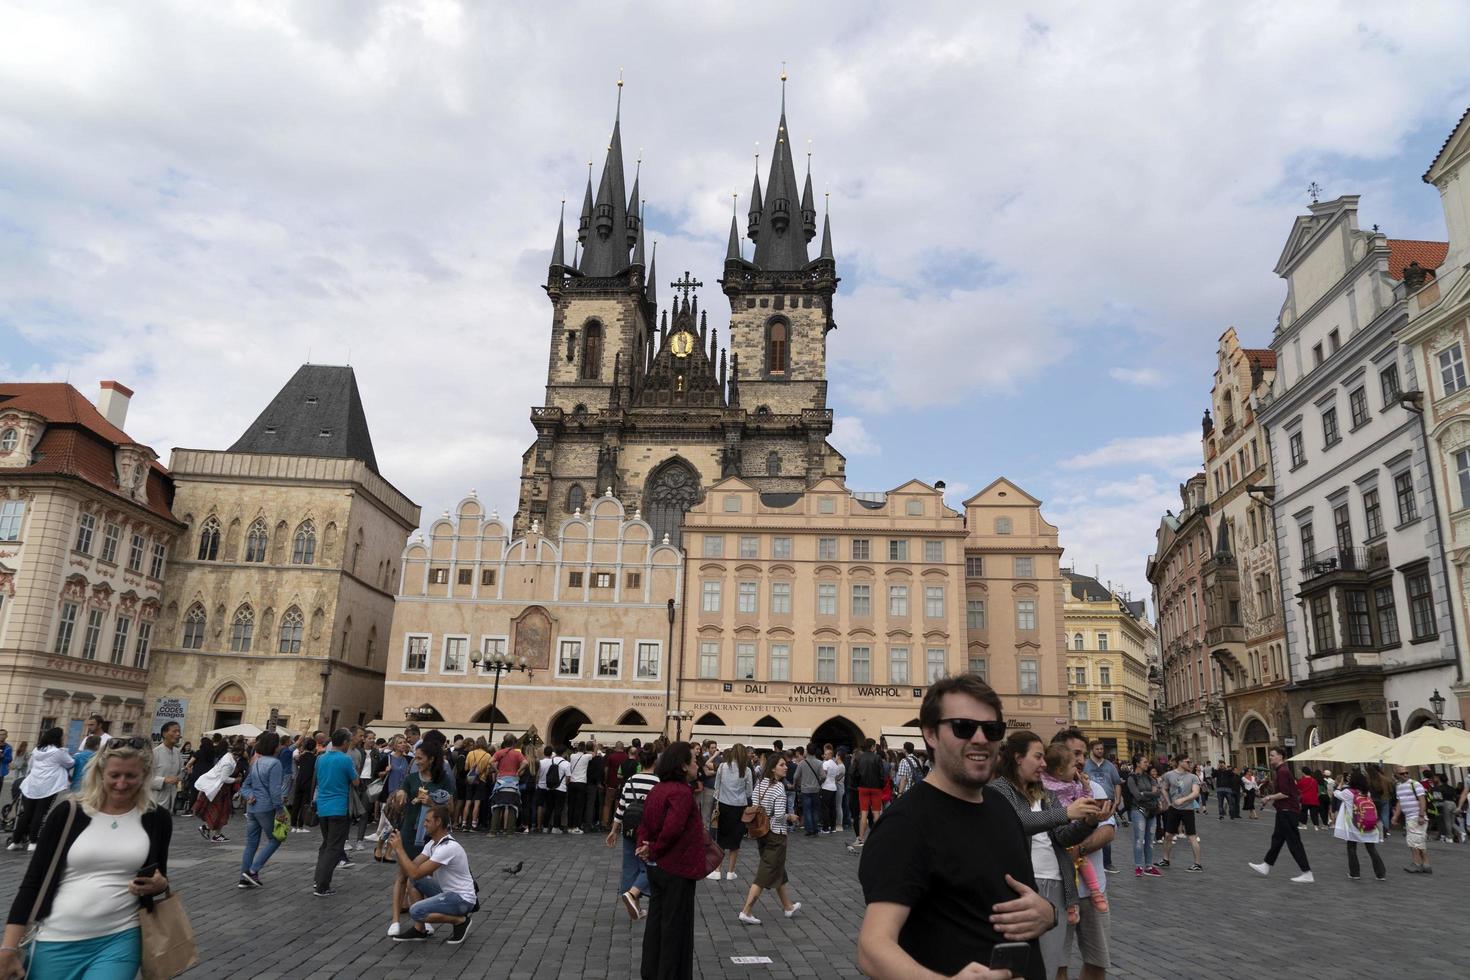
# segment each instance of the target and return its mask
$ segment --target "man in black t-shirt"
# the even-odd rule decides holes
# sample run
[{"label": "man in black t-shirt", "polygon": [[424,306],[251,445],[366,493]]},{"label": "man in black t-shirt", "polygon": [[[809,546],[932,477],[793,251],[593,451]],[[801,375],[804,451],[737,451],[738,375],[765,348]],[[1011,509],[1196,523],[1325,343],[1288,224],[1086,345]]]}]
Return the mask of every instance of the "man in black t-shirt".
[{"label": "man in black t-shirt", "polygon": [[874,980],[922,975],[924,970],[976,980],[1008,980],[1012,972],[988,969],[993,947],[1001,943],[1027,943],[1030,951],[1025,980],[1046,980],[1037,938],[1057,923],[1051,903],[1035,891],[1028,839],[1012,806],[987,788],[1005,730],[999,697],[979,676],[969,674],[941,679],[930,686],[921,705],[920,724],[934,766],[926,779],[898,800],[871,829],[858,871],[867,907],[858,940],[857,967]]}]

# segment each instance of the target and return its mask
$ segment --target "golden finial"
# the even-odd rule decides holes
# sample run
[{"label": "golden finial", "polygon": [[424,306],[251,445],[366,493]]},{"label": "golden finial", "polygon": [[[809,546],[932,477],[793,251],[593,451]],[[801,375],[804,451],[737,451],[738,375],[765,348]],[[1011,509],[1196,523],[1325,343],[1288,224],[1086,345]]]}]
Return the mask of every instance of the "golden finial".
[{"label": "golden finial", "polygon": [[617,87],[622,88],[624,84],[623,75],[624,70],[622,66],[620,66],[619,71],[619,76],[617,82]]}]

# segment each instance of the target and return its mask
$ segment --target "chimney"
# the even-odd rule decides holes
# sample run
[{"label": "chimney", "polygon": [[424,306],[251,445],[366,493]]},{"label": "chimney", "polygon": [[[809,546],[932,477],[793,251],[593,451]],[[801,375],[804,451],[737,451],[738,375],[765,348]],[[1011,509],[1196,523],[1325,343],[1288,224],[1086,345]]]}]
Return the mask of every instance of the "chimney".
[{"label": "chimney", "polygon": [[124,430],[129,405],[133,391],[119,382],[111,380],[105,380],[100,383],[100,390],[96,404],[97,409],[107,421],[119,429]]}]

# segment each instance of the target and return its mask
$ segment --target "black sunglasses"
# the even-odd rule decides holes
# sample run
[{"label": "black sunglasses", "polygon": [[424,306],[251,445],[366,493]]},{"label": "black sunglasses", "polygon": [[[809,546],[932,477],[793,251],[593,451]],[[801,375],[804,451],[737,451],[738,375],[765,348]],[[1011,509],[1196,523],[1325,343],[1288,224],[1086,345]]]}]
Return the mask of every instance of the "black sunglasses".
[{"label": "black sunglasses", "polygon": [[948,724],[955,738],[965,741],[972,739],[977,730],[983,731],[987,742],[1001,742],[1006,736],[1006,725],[1004,720],[983,721],[974,719],[962,718],[939,719],[939,724]]},{"label": "black sunglasses", "polygon": [[151,746],[151,741],[142,737],[134,737],[126,738],[113,738],[109,740],[107,747],[110,748],[114,747],[129,748],[136,750],[140,750]]}]

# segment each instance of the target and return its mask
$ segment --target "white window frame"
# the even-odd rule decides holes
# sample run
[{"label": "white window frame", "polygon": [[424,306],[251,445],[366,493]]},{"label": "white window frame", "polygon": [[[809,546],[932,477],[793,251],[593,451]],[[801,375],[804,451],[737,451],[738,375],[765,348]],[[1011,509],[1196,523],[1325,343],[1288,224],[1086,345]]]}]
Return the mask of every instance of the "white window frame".
[{"label": "white window frame", "polygon": [[1081,721],[1090,721],[1090,714],[1089,703],[1085,700],[1079,700],[1074,702],[1074,720]]},{"label": "white window frame", "polygon": [[[635,659],[633,679],[639,681],[655,681],[661,679],[662,669],[662,641],[647,639],[637,639],[635,643]],[[645,661],[644,655],[648,648],[652,649],[653,656],[652,667],[652,673],[645,673],[643,669]]]},{"label": "white window frame", "polygon": [[110,652],[110,663],[117,665],[126,665],[127,655],[133,619],[126,616],[117,616],[114,622],[113,637]]},{"label": "white window frame", "polygon": [[706,613],[720,613],[722,604],[722,581],[702,581],[701,586],[701,612]]},{"label": "white window frame", "polygon": [[888,589],[888,616],[898,618],[907,618],[909,614],[909,586],[901,584],[889,584]]},{"label": "white window frame", "polygon": [[926,683],[933,683],[946,675],[948,670],[947,659],[947,652],[945,648],[925,647],[925,658]]},{"label": "white window frame", "polygon": [[698,653],[699,661],[698,666],[700,679],[715,679],[719,677],[720,669],[720,640],[701,640]]},{"label": "white window frame", "polygon": [[1467,387],[1466,371],[1462,349],[1458,342],[1436,353],[1436,357],[1443,394],[1448,396],[1462,390]]},{"label": "white window frame", "polygon": [[857,644],[849,647],[849,682],[856,684],[872,684],[872,646],[865,644]]},{"label": "white window frame", "polygon": [[[1020,694],[1032,696],[1040,694],[1040,666],[1038,658],[1018,658],[1018,685]],[[1027,680],[1029,673],[1031,682],[1028,686]],[[1025,669],[1029,664],[1030,670]]]},{"label": "white window frame", "polygon": [[946,614],[946,598],[944,586],[925,585],[924,590],[925,619],[943,619]]},{"label": "white window frame", "polygon": [[149,577],[155,579],[161,579],[165,568],[166,560],[166,546],[161,542],[153,543],[149,572]]},{"label": "white window frame", "polygon": [[891,562],[905,562],[909,560],[909,542],[907,538],[888,538],[887,543],[887,560]]},{"label": "white window frame", "polygon": [[770,643],[769,648],[769,672],[771,681],[784,682],[790,682],[791,645],[787,643]]},{"label": "white window frame", "polygon": [[1460,509],[1470,507],[1470,449],[1462,449],[1454,453],[1460,497]]},{"label": "white window frame", "polygon": [[789,560],[793,558],[794,550],[793,538],[789,536],[774,536],[771,540],[772,547],[771,552],[772,559],[782,559]]},{"label": "white window frame", "polygon": [[771,615],[790,615],[792,611],[793,583],[787,582],[771,582],[770,607],[769,611]]},{"label": "white window frame", "polygon": [[[402,660],[402,673],[407,674],[428,674],[428,661],[432,648],[432,641],[433,635],[429,633],[407,633],[404,637],[404,642]],[[409,658],[413,643],[415,639],[423,641],[424,663],[422,669],[416,669],[411,666]],[[275,645],[279,645],[277,639]]]},{"label": "white window frame", "polygon": [[967,655],[967,669],[969,673],[975,674],[988,683],[988,658],[983,655],[972,655]]},{"label": "white window frame", "polygon": [[906,646],[889,647],[888,653],[889,665],[889,683],[895,685],[908,685],[910,681],[910,649]]},{"label": "white window frame", "polygon": [[1101,707],[1101,721],[1113,721],[1113,702],[1109,700],[1100,701]]},{"label": "white window frame", "polygon": [[702,558],[724,558],[724,536],[715,534],[704,534],[702,544]]},{"label": "white window frame", "polygon": [[986,630],[986,603],[984,599],[966,599],[966,629]]},{"label": "white window frame", "polygon": [[759,611],[759,583],[755,581],[738,581],[737,586],[737,613],[747,615],[757,615]]},{"label": "white window frame", "polygon": [[84,512],[79,515],[72,550],[81,553],[90,555],[96,526],[96,519],[94,515]]},{"label": "white window frame", "polygon": [[738,557],[742,559],[758,559],[760,551],[760,537],[756,535],[741,535],[739,538]]},{"label": "white window frame", "polygon": [[[816,607],[818,616],[836,616],[838,612],[838,597],[839,587],[838,583],[819,582],[817,586]],[[830,599],[830,608],[824,608],[828,603]]]},{"label": "white window frame", "polygon": [[1099,676],[1099,686],[1108,687],[1112,687],[1111,674],[1111,664],[1101,664],[1098,666]]},{"label": "white window frame", "polygon": [[139,534],[132,534],[130,540],[127,567],[131,572],[141,573],[146,550],[146,538]]},{"label": "white window frame", "polygon": [[[468,634],[446,634],[443,638],[441,645],[439,669],[438,673],[442,675],[459,676],[465,676],[468,672],[470,645],[473,637]],[[463,665],[459,670],[447,669],[445,666],[451,640],[464,640],[463,659]]]},{"label": "white window frame", "polygon": [[[743,681],[754,681],[758,679],[758,644],[753,640],[736,640],[735,645],[735,679]],[[742,661],[748,663],[748,671],[742,668]]]},{"label": "white window frame", "polygon": [[[872,616],[872,583],[852,583],[850,590],[850,604],[851,616],[855,618]],[[858,612],[859,589],[867,589],[866,593],[861,597],[866,607],[865,611]]]},{"label": "white window frame", "polygon": [[[1016,630],[1034,630],[1038,628],[1036,617],[1037,613],[1035,600],[1018,600],[1016,604]],[[1029,617],[1030,624],[1025,626],[1025,617]]]},{"label": "white window frame", "polygon": [[117,553],[121,544],[122,529],[120,525],[107,521],[104,525],[102,546],[98,559],[113,564],[117,564]]},{"label": "white window frame", "polygon": [[818,644],[815,648],[816,672],[816,682],[821,683],[837,683],[837,646],[833,644]]},{"label": "white window frame", "polygon": [[0,541],[20,541],[20,534],[25,512],[25,500],[5,500],[0,502]]},{"label": "white window frame", "polygon": [[[492,657],[494,652],[503,655],[509,655],[509,636],[504,634],[481,634],[480,651],[483,658],[482,662],[488,662]],[[499,650],[492,651],[491,646],[494,642],[499,644]]]},{"label": "white window frame", "polygon": [[818,537],[818,560],[827,561],[834,561],[838,560],[838,551],[839,549],[838,538],[834,537]]},{"label": "white window frame", "polygon": [[151,637],[153,625],[152,621],[140,619],[134,639],[133,666],[138,669],[146,669],[151,646]]},{"label": "white window frame", "polygon": [[100,644],[107,620],[106,609],[88,608],[84,626],[84,632],[80,657],[85,660],[96,661],[98,653],[101,648]]},{"label": "white window frame", "polygon": [[1030,579],[1035,577],[1034,557],[1030,556],[1017,556],[1014,560],[1014,577],[1020,579]]},{"label": "white window frame", "polygon": [[[580,637],[558,637],[555,649],[555,654],[554,676],[558,678],[582,678],[585,664],[585,639]],[[577,670],[573,672],[564,672],[562,668],[562,655],[564,647],[574,645],[577,651]]]},{"label": "white window frame", "polygon": [[924,539],[924,561],[927,563],[943,563],[945,560],[945,542],[941,539]]},{"label": "white window frame", "polygon": [[[622,639],[616,638],[605,638],[599,637],[596,641],[596,653],[597,659],[594,668],[593,678],[599,680],[621,680],[624,663],[623,649],[624,645]],[[615,652],[616,672],[604,672],[604,648],[610,648]]]},{"label": "white window frame", "polygon": [[1097,633],[1097,649],[1101,651],[1109,650],[1109,633],[1101,631]]}]

